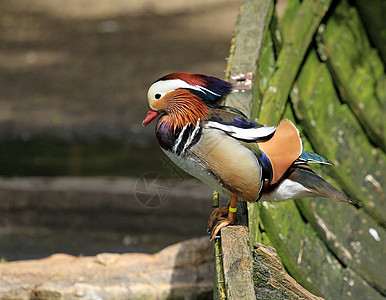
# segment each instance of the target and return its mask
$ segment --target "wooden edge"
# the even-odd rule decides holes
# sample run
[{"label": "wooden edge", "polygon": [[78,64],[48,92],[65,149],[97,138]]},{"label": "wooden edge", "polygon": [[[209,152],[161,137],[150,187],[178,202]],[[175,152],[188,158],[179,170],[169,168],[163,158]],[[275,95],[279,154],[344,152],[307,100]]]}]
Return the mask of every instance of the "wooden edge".
[{"label": "wooden edge", "polygon": [[324,299],[314,295],[300,285],[285,271],[280,258],[273,247],[263,245],[259,243],[254,243],[253,264],[254,281],[259,286],[255,287],[257,300],[258,299]]}]

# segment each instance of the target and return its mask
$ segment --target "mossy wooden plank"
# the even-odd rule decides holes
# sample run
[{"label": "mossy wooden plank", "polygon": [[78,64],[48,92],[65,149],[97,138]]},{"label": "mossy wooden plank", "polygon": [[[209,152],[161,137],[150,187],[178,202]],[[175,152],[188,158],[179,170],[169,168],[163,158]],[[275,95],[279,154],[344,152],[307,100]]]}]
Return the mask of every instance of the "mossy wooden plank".
[{"label": "mossy wooden plank", "polygon": [[221,239],[216,238],[214,241],[214,250],[213,254],[214,266],[214,272],[213,299],[215,300],[221,300],[226,299],[226,290],[225,283],[223,266],[222,253]]},{"label": "mossy wooden plank", "polygon": [[303,216],[309,221],[335,256],[347,266],[353,269],[358,275],[384,295],[386,294],[386,282],[384,274],[386,267],[386,234],[384,229],[380,226],[362,210],[348,205],[343,206],[338,203],[332,203],[325,199],[311,200],[298,200],[296,202],[301,211]]},{"label": "mossy wooden plank", "polygon": [[[370,286],[359,276],[351,268],[342,266],[331,253],[324,243],[319,238],[313,229],[310,224],[306,224],[302,218],[293,201],[288,201],[276,204],[263,203],[260,210],[266,233],[277,251],[290,275],[294,277],[301,285],[316,295],[321,296],[327,299],[352,299],[353,295],[357,299],[382,299],[382,296],[375,289]],[[345,203],[337,203],[335,204],[345,206]]]},{"label": "mossy wooden plank", "polygon": [[266,25],[266,20],[272,1],[268,0],[269,1],[244,0],[240,9],[238,24],[234,34],[234,45],[233,54],[229,61],[230,65],[230,72],[247,72],[254,71],[259,56],[263,33]]},{"label": "mossy wooden plank", "polygon": [[296,17],[296,13],[297,13],[301,5],[301,1],[299,0],[289,0],[288,2],[284,4],[285,6],[284,11],[282,17],[278,16],[279,21],[277,30],[280,32],[275,32],[275,35],[280,35],[280,38],[277,39],[283,42],[286,38],[288,36],[291,34],[291,24]]},{"label": "mossy wooden plank", "polygon": [[314,34],[320,22],[331,4],[331,0],[319,1],[308,1],[303,1],[294,18],[288,31],[277,61],[275,66],[276,72],[269,81],[267,90],[264,95],[260,108],[259,119],[262,123],[271,124],[278,123],[284,111],[290,90],[297,74],[306,52],[312,40]]},{"label": "mossy wooden plank", "polygon": [[268,23],[264,30],[261,50],[257,68],[255,71],[255,79],[253,82],[253,95],[251,116],[253,120],[258,120],[261,102],[268,87],[268,83],[270,79],[273,75],[275,71],[275,65],[276,61],[274,45],[270,26],[268,26],[272,22],[274,7],[272,4],[267,19],[267,23]]},{"label": "mossy wooden plank", "polygon": [[351,111],[346,105],[342,105],[336,93],[331,76],[325,63],[321,63],[318,59],[315,51],[311,51],[297,79],[297,87],[291,95],[295,110],[295,114],[312,145],[322,155],[329,158],[337,166],[329,169],[332,175],[352,198],[358,200],[365,210],[375,218],[383,227],[386,223],[386,203],[383,188],[385,181],[385,154],[379,149],[374,148],[369,142]]},{"label": "mossy wooden plank", "polygon": [[[215,238],[213,244],[213,262],[214,266],[213,287],[213,300],[226,300],[226,290],[225,283],[223,266],[222,253],[221,238]],[[213,192],[213,202],[212,206],[214,209],[220,207],[220,201],[218,192]]]},{"label": "mossy wooden plank", "polygon": [[263,228],[261,228],[261,222],[259,208],[258,203],[248,203],[248,217],[250,234],[251,246],[256,242],[263,243],[262,238]]},{"label": "mossy wooden plank", "polygon": [[[236,28],[234,33],[227,71],[227,78],[230,78],[232,73],[239,72],[255,72],[257,62],[259,59],[264,30],[267,23],[267,18],[269,14],[270,8],[273,4],[272,0],[263,1],[245,0],[244,1],[241,7]],[[250,116],[252,104],[252,89],[236,89],[226,98],[226,105],[228,105],[239,109],[249,116]]]},{"label": "mossy wooden plank", "polygon": [[368,39],[365,29],[362,24],[356,8],[349,5],[348,1],[341,1],[328,21],[324,30],[320,30],[323,43],[325,47],[325,52],[328,58],[327,62],[339,91],[341,97],[350,107],[372,142],[386,151],[386,123],[383,115],[386,111],[386,94],[377,94],[377,87],[382,86],[381,90],[385,91],[386,87],[385,82],[386,78],[382,61],[378,54],[376,49],[372,48]]}]

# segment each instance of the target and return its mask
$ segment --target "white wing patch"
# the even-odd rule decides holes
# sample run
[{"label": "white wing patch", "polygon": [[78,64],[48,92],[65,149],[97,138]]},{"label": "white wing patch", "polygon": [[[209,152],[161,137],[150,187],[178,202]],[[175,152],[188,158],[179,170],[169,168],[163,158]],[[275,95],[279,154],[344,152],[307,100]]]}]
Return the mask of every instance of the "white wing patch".
[{"label": "white wing patch", "polygon": [[256,140],[267,137],[271,135],[275,132],[276,128],[275,126],[270,127],[248,128],[240,128],[235,126],[222,124],[214,121],[209,121],[205,126],[205,128],[212,128],[219,129],[227,133],[233,137],[238,139],[247,140],[252,140],[250,141]]}]

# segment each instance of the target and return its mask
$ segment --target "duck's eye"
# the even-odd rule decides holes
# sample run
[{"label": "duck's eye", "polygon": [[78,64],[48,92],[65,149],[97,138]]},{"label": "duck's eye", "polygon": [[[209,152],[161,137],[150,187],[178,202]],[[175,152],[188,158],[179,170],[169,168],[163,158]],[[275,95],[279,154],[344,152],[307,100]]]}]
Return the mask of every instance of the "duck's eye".
[{"label": "duck's eye", "polygon": [[161,94],[160,93],[156,93],[154,96],[154,99],[159,100],[161,98]]}]

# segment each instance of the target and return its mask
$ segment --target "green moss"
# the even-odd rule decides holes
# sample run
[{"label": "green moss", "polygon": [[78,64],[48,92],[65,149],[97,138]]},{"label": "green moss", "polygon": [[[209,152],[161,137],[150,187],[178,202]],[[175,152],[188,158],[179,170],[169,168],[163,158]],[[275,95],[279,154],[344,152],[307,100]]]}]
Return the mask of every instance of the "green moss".
[{"label": "green moss", "polygon": [[330,5],[331,1],[303,1],[292,21],[289,24],[285,39],[275,65],[275,73],[270,79],[268,83],[268,88],[265,93],[261,106],[259,117],[260,122],[268,124],[273,124],[278,123],[283,114],[290,90],[298,72],[305,54],[311,43],[315,32]]},{"label": "green moss", "polygon": [[319,61],[315,51],[311,51],[307,58],[297,81],[297,92],[291,96],[296,116],[313,147],[320,154],[331,160],[337,167],[329,168],[330,172],[347,193],[362,204],[365,210],[373,216],[381,225],[386,223],[386,203],[385,199],[374,186],[366,185],[366,190],[361,189],[364,185],[364,179],[369,173],[377,181],[382,183],[384,179],[382,166],[385,161],[385,154],[378,149],[374,149],[347,105],[342,105],[335,89],[334,83],[326,64]]},{"label": "green moss", "polygon": [[328,66],[334,78],[334,82],[337,86],[341,98],[346,102],[372,142],[386,151],[386,124],[380,112],[385,109],[386,103],[386,97],[382,96],[378,98],[377,87],[385,81],[385,76],[383,63],[376,50],[372,48],[356,8],[349,5],[348,1],[341,1],[328,21],[325,30],[322,35],[322,39],[328,50]]}]

